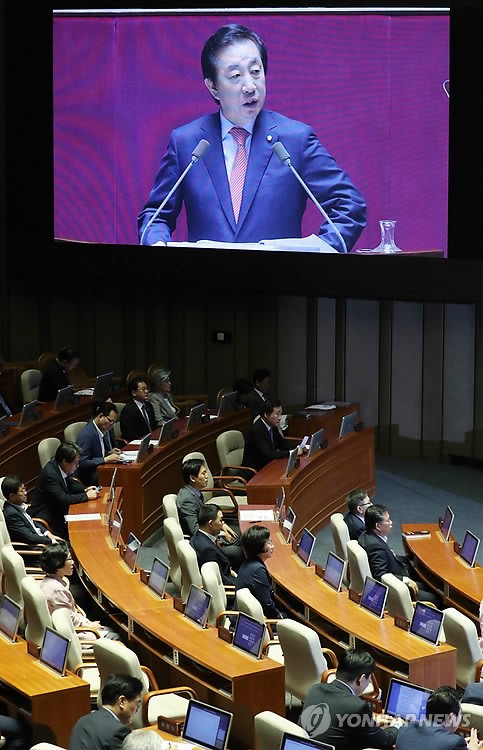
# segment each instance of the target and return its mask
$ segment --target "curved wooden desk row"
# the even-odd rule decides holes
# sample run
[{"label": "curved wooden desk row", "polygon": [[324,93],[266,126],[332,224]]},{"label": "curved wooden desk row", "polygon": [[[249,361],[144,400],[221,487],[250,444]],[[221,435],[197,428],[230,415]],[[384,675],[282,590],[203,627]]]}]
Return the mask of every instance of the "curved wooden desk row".
[{"label": "curved wooden desk row", "polygon": [[[219,638],[216,628],[200,629],[174,609],[171,596],[162,601],[141,582],[138,574],[130,573],[118,550],[114,549],[108,535],[107,527],[102,520],[84,521],[69,522],[69,534],[80,577],[89,592],[109,614],[115,624],[126,633],[129,644],[137,653],[141,662],[153,670],[161,686],[190,685],[195,689],[200,699],[235,713],[232,735],[246,746],[254,747],[253,716],[260,711],[269,710],[284,714],[284,667],[268,658],[257,660],[238,651]],[[105,505],[100,500],[72,506],[73,515],[105,511]]]},{"label": "curved wooden desk row", "polygon": [[[396,676],[433,689],[443,684],[455,685],[456,671],[456,649],[446,644],[435,647],[395,626],[393,618],[387,615],[380,619],[363,609],[349,598],[347,590],[338,593],[316,575],[314,566],[306,567],[293,551],[291,545],[284,542],[277,522],[264,523],[271,531],[271,537],[275,545],[274,555],[266,564],[273,578],[276,595],[296,619],[311,626],[319,633],[323,645],[330,647],[340,656],[348,647],[357,646],[368,651],[375,657],[378,678],[384,693],[387,689],[390,678]],[[248,524],[241,522],[242,529]]]},{"label": "curved wooden desk row", "polygon": [[438,524],[402,524],[402,532],[415,531],[425,529],[431,532],[430,537],[409,540],[403,536],[403,541],[407,554],[411,558],[420,577],[432,588],[442,592],[446,606],[454,606],[479,624],[479,609],[483,596],[483,567],[478,565],[471,569],[454,550],[453,539],[449,542],[444,542],[440,532]]},{"label": "curved wooden desk row", "polygon": [[32,744],[43,741],[67,747],[72,728],[79,718],[90,712],[90,700],[89,683],[68,672],[63,677],[55,674],[27,652],[27,642],[19,638],[16,643],[10,643],[0,636],[0,698],[26,714],[32,725]]}]

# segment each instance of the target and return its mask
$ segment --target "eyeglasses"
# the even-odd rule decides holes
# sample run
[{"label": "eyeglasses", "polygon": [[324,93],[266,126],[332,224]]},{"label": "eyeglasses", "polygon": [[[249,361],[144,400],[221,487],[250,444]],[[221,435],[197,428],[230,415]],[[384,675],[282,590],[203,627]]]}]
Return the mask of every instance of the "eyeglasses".
[{"label": "eyeglasses", "polygon": [[117,418],[113,419],[109,417],[104,415],[106,420],[108,421],[108,423],[112,425],[116,423],[117,422]]}]

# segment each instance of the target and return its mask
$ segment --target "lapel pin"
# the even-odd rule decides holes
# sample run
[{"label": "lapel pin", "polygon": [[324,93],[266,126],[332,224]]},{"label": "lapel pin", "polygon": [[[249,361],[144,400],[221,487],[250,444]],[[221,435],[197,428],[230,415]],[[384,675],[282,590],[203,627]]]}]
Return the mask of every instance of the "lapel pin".
[{"label": "lapel pin", "polygon": [[272,135],[267,135],[266,139],[267,139],[268,142],[271,142],[273,139]]}]

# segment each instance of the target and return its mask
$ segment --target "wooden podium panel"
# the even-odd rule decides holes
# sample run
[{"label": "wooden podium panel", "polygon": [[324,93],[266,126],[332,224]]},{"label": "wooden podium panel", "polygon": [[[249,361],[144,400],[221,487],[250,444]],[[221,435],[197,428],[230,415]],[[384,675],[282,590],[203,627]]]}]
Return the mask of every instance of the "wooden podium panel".
[{"label": "wooden podium panel", "polygon": [[64,676],[56,675],[27,652],[27,643],[23,639],[11,644],[0,636],[0,699],[20,708],[29,715],[32,727],[32,744],[44,741],[59,745],[67,748],[72,728],[80,717],[90,712],[90,691],[88,683],[69,672]]},{"label": "wooden podium panel", "polygon": [[325,439],[332,440],[338,438],[342,417],[354,412],[358,413],[358,422],[360,419],[360,404],[356,402],[331,402],[337,404],[335,409],[323,410],[309,409],[305,409],[293,415],[289,415],[287,420],[288,426],[288,436],[302,437],[306,435],[310,436],[319,429],[324,428],[325,432]]},{"label": "wooden podium panel", "polygon": [[360,487],[366,489],[372,495],[375,491],[375,457],[374,432],[372,428],[366,428],[358,432],[354,432],[341,439],[330,440],[327,448],[321,449],[311,458],[305,455],[300,457],[300,465],[286,478],[285,474],[287,459],[278,459],[271,462],[257,473],[247,484],[248,503],[261,505],[272,504],[284,486],[286,494],[285,506],[291,505],[297,515],[295,530],[296,537],[305,525],[315,534],[329,523],[331,514],[346,509],[346,495],[352,490]]},{"label": "wooden podium panel", "polygon": [[178,437],[159,447],[154,447],[152,453],[141,463],[100,465],[98,469],[99,481],[103,486],[109,486],[114,469],[117,465],[116,484],[123,487],[123,514],[125,527],[143,541],[153,533],[161,524],[163,514],[162,499],[165,494],[178,492],[183,483],[181,469],[183,457],[188,453],[196,451],[203,453],[213,474],[217,474],[219,463],[216,447],[216,438],[222,432],[235,428],[245,433],[251,422],[251,411],[246,409],[223,417],[211,419],[209,423],[201,425],[186,433],[186,418],[176,422],[179,433]]},{"label": "wooden podium panel", "polygon": [[454,552],[454,541],[444,542],[440,532],[438,524],[401,524],[402,533],[409,531],[428,530],[431,534],[429,538],[409,539],[403,536],[403,544],[409,557],[413,562],[420,578],[432,588],[443,594],[445,606],[453,606],[465,614],[478,624],[480,603],[483,598],[483,567],[478,565],[472,569]]}]

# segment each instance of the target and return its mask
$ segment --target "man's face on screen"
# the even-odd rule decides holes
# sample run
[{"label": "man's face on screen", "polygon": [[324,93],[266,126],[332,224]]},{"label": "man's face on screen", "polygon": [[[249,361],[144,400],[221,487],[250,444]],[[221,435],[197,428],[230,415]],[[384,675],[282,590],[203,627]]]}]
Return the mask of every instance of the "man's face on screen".
[{"label": "man's face on screen", "polygon": [[241,126],[254,120],[264,106],[266,91],[266,84],[264,70],[258,49],[252,41],[246,40],[229,46],[220,51],[217,56],[218,62],[217,81],[205,80],[205,84],[210,92],[220,103],[221,110],[225,117],[236,125]]}]

